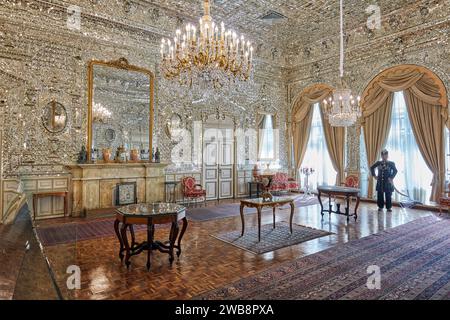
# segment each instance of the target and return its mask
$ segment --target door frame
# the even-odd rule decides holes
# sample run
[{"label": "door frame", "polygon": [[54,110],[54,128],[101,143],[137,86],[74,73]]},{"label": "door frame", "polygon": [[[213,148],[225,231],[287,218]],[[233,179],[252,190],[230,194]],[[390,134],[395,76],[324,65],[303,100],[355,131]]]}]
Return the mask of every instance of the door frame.
[{"label": "door frame", "polygon": [[[224,129],[232,129],[232,156],[231,173],[232,177],[230,185],[231,189],[231,196],[227,197],[220,197],[220,176],[219,167],[217,170],[217,178],[216,193],[217,197],[213,199],[206,199],[209,200],[215,200],[232,199],[236,198],[236,166],[236,142],[235,135],[236,129],[234,119],[230,117],[225,117],[222,122],[221,119],[215,119],[209,123],[208,119],[202,123],[202,180],[202,185],[206,190],[206,171],[204,154],[205,150],[205,130],[210,129],[215,129],[219,130]],[[229,122],[225,122],[226,119]],[[219,166],[219,164],[216,165]]]}]

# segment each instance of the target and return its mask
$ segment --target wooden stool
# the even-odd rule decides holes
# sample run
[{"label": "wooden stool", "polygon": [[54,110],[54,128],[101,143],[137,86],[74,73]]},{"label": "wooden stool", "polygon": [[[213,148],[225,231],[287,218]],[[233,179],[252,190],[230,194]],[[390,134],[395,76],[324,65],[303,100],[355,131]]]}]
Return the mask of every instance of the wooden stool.
[{"label": "wooden stool", "polygon": [[68,209],[68,191],[43,191],[41,192],[37,192],[33,193],[33,220],[37,219],[36,218],[37,203],[39,198],[49,197],[52,196],[63,197],[64,199],[64,216],[66,216]]}]

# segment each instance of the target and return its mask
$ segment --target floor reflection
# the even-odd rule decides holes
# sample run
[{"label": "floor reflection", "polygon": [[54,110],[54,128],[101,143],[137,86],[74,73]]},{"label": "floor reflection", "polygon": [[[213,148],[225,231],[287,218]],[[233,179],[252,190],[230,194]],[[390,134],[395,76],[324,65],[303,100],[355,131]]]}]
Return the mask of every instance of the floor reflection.
[{"label": "floor reflection", "polygon": [[[118,242],[114,236],[46,247],[45,251],[53,268],[62,293],[66,298],[83,299],[188,299],[199,294],[256,273],[281,263],[320,251],[324,249],[388,229],[431,214],[427,211],[395,208],[392,213],[378,212],[375,204],[361,203],[358,220],[347,222],[346,217],[333,214],[321,217],[319,205],[295,209],[294,223],[333,232],[334,234],[264,254],[258,255],[245,251],[211,237],[210,235],[242,228],[240,218],[235,217],[203,222],[191,222],[183,240],[183,255],[170,267],[166,254],[154,253],[152,260],[151,272],[146,271],[146,255],[139,255],[131,258],[131,266],[128,271],[118,257]],[[72,291],[65,288],[68,275],[65,271],[69,264],[79,265],[82,271],[81,290]],[[276,217],[277,221],[289,221],[289,210],[279,210]],[[246,227],[257,225],[256,214],[246,215]],[[155,239],[167,238],[169,229],[156,229]],[[271,224],[273,219],[270,211],[262,215],[262,224]],[[138,241],[143,240],[147,234],[144,230],[136,233]],[[57,224],[54,220],[40,224]]]}]

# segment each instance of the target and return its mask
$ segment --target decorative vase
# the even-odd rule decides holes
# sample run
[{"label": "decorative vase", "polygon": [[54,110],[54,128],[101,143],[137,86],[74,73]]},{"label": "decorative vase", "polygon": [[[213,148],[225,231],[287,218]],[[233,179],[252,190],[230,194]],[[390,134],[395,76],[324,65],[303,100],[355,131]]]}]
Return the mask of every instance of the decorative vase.
[{"label": "decorative vase", "polygon": [[107,163],[111,161],[111,156],[112,152],[110,148],[104,148],[103,150],[102,148],[102,153],[104,162]]},{"label": "decorative vase", "polygon": [[81,151],[79,153],[77,163],[82,164],[86,163],[87,161],[87,154],[86,147],[84,146],[82,146]]},{"label": "decorative vase", "polygon": [[127,161],[126,150],[124,146],[119,146],[117,150],[117,162],[123,163]]},{"label": "decorative vase", "polygon": [[130,152],[130,157],[131,161],[138,161],[140,160],[139,155],[139,150],[135,149],[132,149]]},{"label": "decorative vase", "polygon": [[258,165],[259,164],[255,164],[252,171],[252,174],[254,181],[258,181],[259,177],[261,174],[261,170]]}]

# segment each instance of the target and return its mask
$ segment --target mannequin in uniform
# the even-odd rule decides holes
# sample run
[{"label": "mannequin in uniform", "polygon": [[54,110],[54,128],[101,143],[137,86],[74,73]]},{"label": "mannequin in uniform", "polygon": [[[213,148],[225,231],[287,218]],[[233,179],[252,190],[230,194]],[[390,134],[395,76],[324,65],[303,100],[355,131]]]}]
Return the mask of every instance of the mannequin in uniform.
[{"label": "mannequin in uniform", "polygon": [[[370,168],[371,174],[377,181],[376,188],[377,194],[377,198],[378,210],[382,211],[385,205],[388,212],[392,212],[392,193],[394,190],[393,180],[397,174],[397,170],[394,162],[388,160],[388,151],[384,149],[381,153],[381,157],[382,159],[373,164]],[[377,169],[377,174],[375,173],[375,169]]]}]

